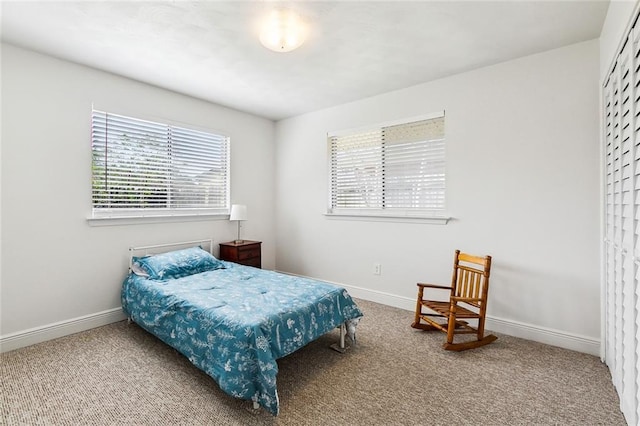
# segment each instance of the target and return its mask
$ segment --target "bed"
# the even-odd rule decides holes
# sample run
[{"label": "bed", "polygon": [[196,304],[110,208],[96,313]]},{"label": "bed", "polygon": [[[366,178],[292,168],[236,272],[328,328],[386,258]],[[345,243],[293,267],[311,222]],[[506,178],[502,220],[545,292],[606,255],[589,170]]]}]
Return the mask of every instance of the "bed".
[{"label": "bed", "polygon": [[183,354],[196,366],[216,380],[222,390],[233,397],[250,400],[275,415],[280,411],[276,383],[278,368],[276,360],[288,355],[324,334],[339,327],[341,331],[339,349],[345,350],[345,332],[355,341],[355,326],[363,314],[345,289],[325,282],[260,269],[219,260],[200,247],[172,250],[173,245],[156,246],[169,251],[153,255],[135,256],[137,250],[157,247],[153,246],[131,249],[130,271],[122,285],[122,307],[128,318]]}]

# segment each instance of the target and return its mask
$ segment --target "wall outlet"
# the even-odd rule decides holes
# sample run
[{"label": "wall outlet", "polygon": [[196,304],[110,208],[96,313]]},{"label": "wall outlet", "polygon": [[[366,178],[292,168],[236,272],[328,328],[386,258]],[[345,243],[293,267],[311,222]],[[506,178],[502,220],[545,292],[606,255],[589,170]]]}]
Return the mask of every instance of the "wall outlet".
[{"label": "wall outlet", "polygon": [[381,264],[377,263],[376,262],[373,266],[373,274],[376,275],[381,275]]}]

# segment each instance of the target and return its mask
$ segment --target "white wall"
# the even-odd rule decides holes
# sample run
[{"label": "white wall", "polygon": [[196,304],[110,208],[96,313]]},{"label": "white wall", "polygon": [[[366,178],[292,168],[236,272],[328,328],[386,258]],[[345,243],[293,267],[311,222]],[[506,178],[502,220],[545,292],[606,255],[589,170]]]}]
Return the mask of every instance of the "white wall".
[{"label": "white wall", "polygon": [[[449,282],[454,248],[495,256],[489,308],[493,329],[566,346],[590,351],[599,342],[599,254],[598,41],[590,41],[286,120],[275,126],[268,120],[7,45],[2,45],[1,290],[0,337],[118,309],[120,283],[125,274],[128,246],[213,236],[217,243],[235,237],[235,225],[224,220],[101,227],[90,227],[85,220],[90,211],[90,105],[135,115],[161,118],[220,130],[232,136],[232,201],[249,204],[250,218],[242,235],[263,241],[263,266],[346,284],[356,296],[413,309],[417,281]],[[337,220],[323,216],[327,191],[326,132],[423,114],[444,109],[447,115],[448,209],[454,220],[447,225]],[[372,275],[372,263],[382,263],[382,276]]]},{"label": "white wall", "polygon": [[142,117],[153,117],[217,130],[231,136],[231,201],[248,205],[249,218],[243,231],[243,237],[263,241],[263,267],[272,269],[275,265],[274,149],[274,122],[106,73],[7,45],[2,45],[2,179],[1,323],[0,334],[4,336],[67,322],[106,311],[118,311],[120,304],[120,288],[127,269],[128,247],[213,237],[216,243],[235,239],[236,225],[226,220],[97,227],[89,226],[86,220],[91,211],[91,168],[90,121],[92,102],[97,107]]},{"label": "white wall", "polygon": [[[598,354],[600,333],[599,232],[599,44],[593,40],[278,122],[276,128],[277,269],[345,284],[355,295],[413,310],[418,281],[449,283],[454,249],[494,256],[488,313],[492,318],[491,329]],[[446,109],[447,171],[447,210],[454,219],[447,225],[336,220],[325,217],[328,180],[326,133],[433,112]],[[372,275],[372,263],[382,263],[382,276]],[[411,321],[411,313],[407,313],[407,327]]]}]

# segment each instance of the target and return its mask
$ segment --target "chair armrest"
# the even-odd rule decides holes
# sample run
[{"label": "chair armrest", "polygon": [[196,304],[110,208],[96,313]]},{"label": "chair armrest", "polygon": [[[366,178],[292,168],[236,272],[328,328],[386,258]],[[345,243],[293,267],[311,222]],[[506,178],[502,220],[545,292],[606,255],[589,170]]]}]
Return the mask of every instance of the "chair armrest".
[{"label": "chair armrest", "polygon": [[451,290],[451,287],[449,286],[445,286],[432,284],[424,283],[417,283],[417,286],[423,288],[427,287],[430,288],[444,289]]}]

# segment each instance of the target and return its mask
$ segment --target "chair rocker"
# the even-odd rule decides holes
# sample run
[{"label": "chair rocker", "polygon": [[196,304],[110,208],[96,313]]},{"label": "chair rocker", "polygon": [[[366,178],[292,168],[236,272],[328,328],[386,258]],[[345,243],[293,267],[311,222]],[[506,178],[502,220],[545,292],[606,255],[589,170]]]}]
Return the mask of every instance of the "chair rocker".
[{"label": "chair rocker", "polygon": [[[418,294],[415,317],[412,327],[423,330],[439,330],[447,334],[447,338],[442,347],[447,350],[460,351],[480,347],[495,341],[497,337],[493,335],[484,336],[484,330],[491,262],[491,256],[481,257],[463,253],[456,249],[454,260],[452,283],[450,287],[431,284],[418,283]],[[424,298],[426,288],[445,290],[450,292],[449,301],[428,300]],[[454,336],[460,334],[476,334],[478,339],[454,343]],[[477,328],[470,325],[467,320],[477,320]]]}]

